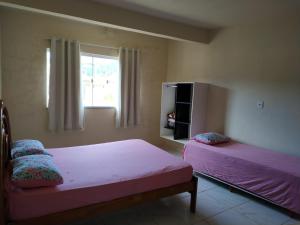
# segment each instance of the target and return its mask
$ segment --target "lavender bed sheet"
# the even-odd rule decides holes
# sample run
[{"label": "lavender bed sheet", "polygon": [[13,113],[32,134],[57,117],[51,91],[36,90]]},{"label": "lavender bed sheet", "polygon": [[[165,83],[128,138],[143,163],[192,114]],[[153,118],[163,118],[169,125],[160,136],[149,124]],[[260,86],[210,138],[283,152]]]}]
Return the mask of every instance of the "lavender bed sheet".
[{"label": "lavender bed sheet", "polygon": [[271,201],[276,204],[294,212],[300,214],[300,158],[269,150],[235,142],[213,146],[211,146],[194,141],[190,141],[185,145],[184,154],[184,160],[192,165],[195,171],[209,175],[238,186],[261,196]]},{"label": "lavender bed sheet", "polygon": [[64,148],[47,149],[54,157],[55,162],[61,170],[64,179],[64,183],[55,187],[28,189],[20,189],[9,184],[8,191],[8,198],[9,202],[10,218],[15,221],[22,220],[80,207],[96,203],[108,201],[134,194],[148,191],[190,181],[192,177],[192,168],[189,164],[178,158],[142,140],[128,140],[101,144]]}]

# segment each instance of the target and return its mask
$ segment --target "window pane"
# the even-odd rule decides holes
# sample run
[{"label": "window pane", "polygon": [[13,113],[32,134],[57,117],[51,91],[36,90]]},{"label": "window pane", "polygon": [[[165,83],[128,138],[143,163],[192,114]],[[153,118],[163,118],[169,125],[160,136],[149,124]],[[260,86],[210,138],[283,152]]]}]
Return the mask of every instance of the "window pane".
[{"label": "window pane", "polygon": [[91,56],[86,56],[82,55],[81,58],[81,64],[92,64],[93,63],[92,60],[93,60]]},{"label": "window pane", "polygon": [[85,106],[93,106],[92,99],[92,82],[87,80],[84,80],[83,83],[83,102]]},{"label": "window pane", "polygon": [[82,76],[82,80],[84,83],[84,106],[116,106],[118,93],[119,67],[119,63],[118,59],[110,58],[104,58],[100,56],[92,56],[94,57],[86,56],[81,56],[86,58],[81,60]]},{"label": "window pane", "polygon": [[104,58],[94,58],[94,88],[93,86],[94,105],[107,106],[115,106],[116,104],[116,88],[117,88],[116,84],[116,80],[118,77],[118,60],[114,59]]},{"label": "window pane", "polygon": [[106,84],[103,82],[94,82],[93,91],[94,100],[93,103],[96,106],[115,106],[115,87],[111,85]]},{"label": "window pane", "polygon": [[82,56],[81,59],[81,73],[83,89],[83,104],[86,106],[91,106],[93,105],[92,98],[92,86],[93,70],[92,57]]},{"label": "window pane", "polygon": [[91,79],[93,75],[93,66],[94,65],[90,64],[81,63],[81,73],[83,77],[89,78]]}]

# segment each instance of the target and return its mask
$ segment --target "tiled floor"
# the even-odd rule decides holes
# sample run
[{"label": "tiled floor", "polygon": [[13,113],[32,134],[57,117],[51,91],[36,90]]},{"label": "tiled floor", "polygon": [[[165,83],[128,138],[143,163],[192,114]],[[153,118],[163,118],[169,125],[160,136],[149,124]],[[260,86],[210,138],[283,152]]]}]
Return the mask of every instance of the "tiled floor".
[{"label": "tiled floor", "polygon": [[245,194],[231,192],[224,186],[205,178],[199,178],[197,209],[196,215],[189,212],[189,195],[187,193],[167,198],[154,202],[141,205],[109,214],[87,221],[75,225],[81,225],[85,224],[92,225],[296,225],[300,224],[299,220],[293,219],[276,208],[262,202]]}]

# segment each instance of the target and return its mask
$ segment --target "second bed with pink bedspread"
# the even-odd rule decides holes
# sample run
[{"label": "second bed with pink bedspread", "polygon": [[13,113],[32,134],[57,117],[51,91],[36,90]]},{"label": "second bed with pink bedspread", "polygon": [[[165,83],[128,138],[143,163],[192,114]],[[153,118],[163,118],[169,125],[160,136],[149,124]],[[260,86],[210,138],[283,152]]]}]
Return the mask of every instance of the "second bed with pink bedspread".
[{"label": "second bed with pink bedspread", "polygon": [[55,162],[61,170],[64,179],[64,183],[55,187],[27,189],[21,189],[17,188],[12,185],[8,185],[8,196],[10,215],[11,220],[22,220],[80,207],[97,203],[108,201],[138,193],[149,191],[190,181],[192,177],[192,168],[189,164],[178,158],[142,140],[128,140],[101,144],[52,149],[48,149],[53,156]]},{"label": "second bed with pink bedspread", "polygon": [[213,146],[199,143],[195,141],[190,141],[185,145],[184,160],[191,164],[195,171],[212,176],[247,190],[263,197],[277,204],[300,215],[300,158],[291,156],[277,152],[235,142]]}]

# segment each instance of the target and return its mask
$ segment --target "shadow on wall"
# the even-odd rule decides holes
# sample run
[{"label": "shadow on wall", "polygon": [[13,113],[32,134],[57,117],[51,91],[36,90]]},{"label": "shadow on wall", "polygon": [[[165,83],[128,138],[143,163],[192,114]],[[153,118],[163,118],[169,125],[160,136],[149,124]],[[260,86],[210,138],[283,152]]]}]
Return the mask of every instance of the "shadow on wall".
[{"label": "shadow on wall", "polygon": [[223,87],[218,86],[214,85],[209,85],[208,96],[207,122],[206,127],[207,127],[207,131],[214,132],[224,133],[225,127],[225,121],[227,110],[228,96],[228,92],[229,90]]},{"label": "shadow on wall", "polygon": [[218,34],[222,29],[223,28],[214,28],[216,29],[212,29],[209,31],[208,44],[212,42],[217,36]]}]

